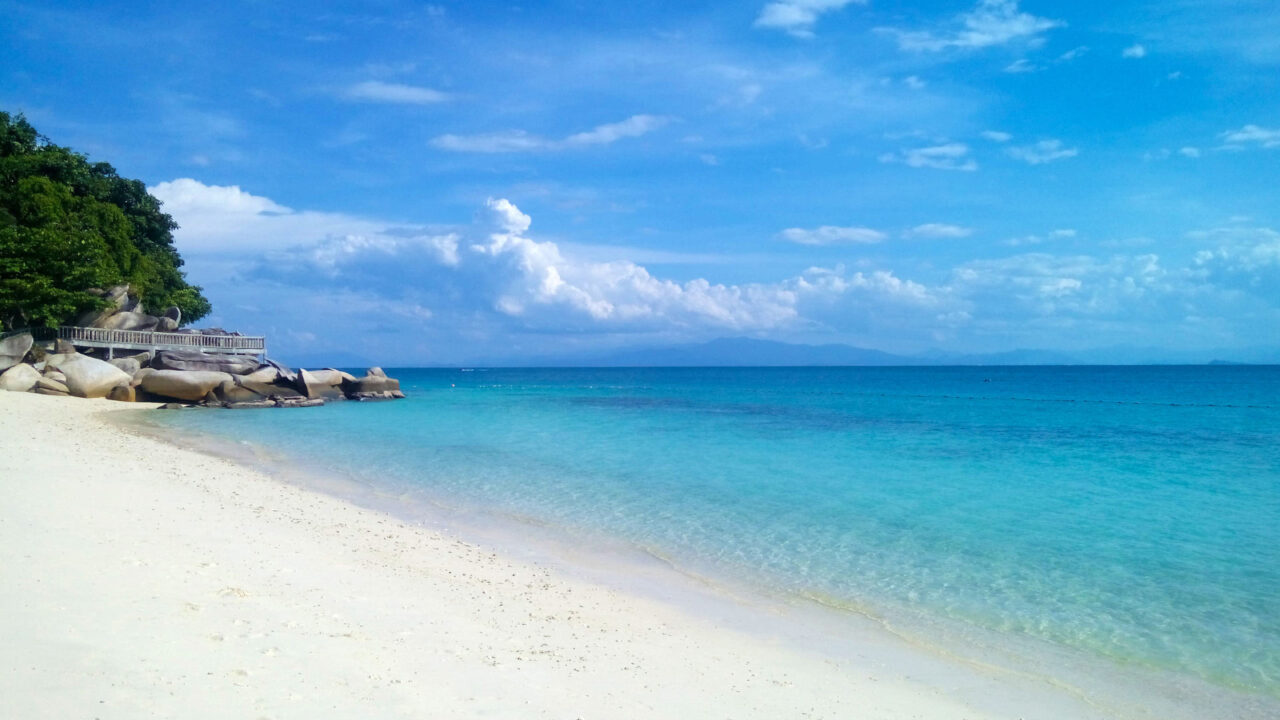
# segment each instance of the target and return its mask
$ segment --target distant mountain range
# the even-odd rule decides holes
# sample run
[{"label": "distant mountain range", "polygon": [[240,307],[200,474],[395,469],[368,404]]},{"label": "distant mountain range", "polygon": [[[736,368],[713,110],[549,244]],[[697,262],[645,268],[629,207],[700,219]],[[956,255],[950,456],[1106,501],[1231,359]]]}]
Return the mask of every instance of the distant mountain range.
[{"label": "distant mountain range", "polygon": [[[783,366],[932,366],[1113,365],[1210,364],[1217,365],[1280,364],[1280,347],[1264,347],[1232,350],[1172,351],[1155,348],[1120,346],[1075,352],[1023,349],[992,353],[958,353],[936,350],[915,354],[898,354],[841,344],[806,345],[734,336],[701,343],[623,349],[609,352],[498,358],[472,358],[468,362],[430,365],[436,367],[710,367]],[[288,355],[282,359],[300,367],[366,368],[375,363],[372,359],[350,351]]]},{"label": "distant mountain range", "polygon": [[993,353],[957,353],[934,351],[913,355],[896,354],[842,344],[807,345],[740,337],[718,339],[703,343],[628,349],[596,354],[533,357],[516,360],[476,362],[477,366],[594,367],[722,367],[745,366],[919,366],[964,365],[991,366],[1008,365],[1154,364],[1280,364],[1280,348],[1256,348],[1232,351],[1212,348],[1197,352],[1173,352],[1155,348],[1115,347],[1076,352],[1024,349]]}]

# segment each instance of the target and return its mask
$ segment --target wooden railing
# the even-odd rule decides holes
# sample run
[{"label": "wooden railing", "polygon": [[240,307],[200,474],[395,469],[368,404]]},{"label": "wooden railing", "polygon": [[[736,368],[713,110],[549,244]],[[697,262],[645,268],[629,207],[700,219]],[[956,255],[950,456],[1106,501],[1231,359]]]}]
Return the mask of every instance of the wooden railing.
[{"label": "wooden railing", "polygon": [[64,326],[57,329],[57,337],[75,344],[89,344],[107,347],[170,348],[183,348],[244,353],[265,353],[265,336],[211,335],[90,328]]}]

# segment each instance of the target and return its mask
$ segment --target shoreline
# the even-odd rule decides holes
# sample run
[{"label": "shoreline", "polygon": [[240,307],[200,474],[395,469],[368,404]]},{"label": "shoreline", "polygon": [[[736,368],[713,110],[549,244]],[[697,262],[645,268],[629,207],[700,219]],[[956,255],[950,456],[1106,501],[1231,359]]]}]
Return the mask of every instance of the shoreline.
[{"label": "shoreline", "polygon": [[[504,716],[665,717],[936,717],[1114,717],[1066,696],[1056,709],[1037,704],[1067,693],[1048,687],[1017,688],[1006,676],[960,667],[933,677],[914,661],[907,640],[875,639],[873,627],[851,636],[859,647],[837,656],[770,633],[756,624],[761,614],[781,611],[703,589],[719,605],[691,609],[689,589],[700,580],[687,575],[685,588],[670,585],[680,569],[649,567],[650,590],[617,585],[616,556],[592,555],[598,571],[487,548],[462,532],[423,527],[341,496],[230,460],[160,440],[119,422],[139,406],[0,394],[0,429],[5,487],[0,544],[11,557],[2,571],[11,592],[0,605],[10,647],[50,645],[27,663],[12,662],[0,690],[17,717],[58,717],[92,712],[99,717],[193,716],[182,708],[199,698],[261,717],[371,715],[410,716],[493,712]],[[798,620],[822,630],[821,616],[792,607],[786,624]],[[74,433],[77,441],[59,455],[49,452],[60,431]],[[52,586],[43,572],[48,564],[63,571]],[[1009,697],[970,700],[996,691]]]}]

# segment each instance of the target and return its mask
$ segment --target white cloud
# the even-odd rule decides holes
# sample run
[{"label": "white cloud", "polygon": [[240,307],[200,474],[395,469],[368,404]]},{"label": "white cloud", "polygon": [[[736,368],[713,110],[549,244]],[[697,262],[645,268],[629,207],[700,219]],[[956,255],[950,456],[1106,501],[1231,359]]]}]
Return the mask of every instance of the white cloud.
[{"label": "white cloud", "polygon": [[1043,164],[1062,159],[1078,156],[1078,148],[1065,148],[1060,140],[1052,139],[1040,141],[1032,145],[1007,148],[1006,153],[1010,156],[1033,165]]},{"label": "white cloud", "polygon": [[974,229],[950,224],[936,223],[928,223],[916,226],[904,233],[904,237],[915,238],[928,238],[932,239],[961,238],[971,236]]},{"label": "white cloud", "polygon": [[808,38],[813,36],[813,28],[820,15],[840,9],[852,3],[863,4],[867,0],[782,0],[768,3],[762,8],[754,23],[754,27],[782,30],[796,37]]},{"label": "white cloud", "polygon": [[1243,145],[1250,144],[1268,148],[1280,147],[1280,129],[1271,129],[1249,124],[1237,130],[1224,132],[1221,136],[1225,142],[1231,145]]},{"label": "white cloud", "polygon": [[998,131],[985,131],[981,133],[982,137],[993,142],[1002,143],[1010,141],[1013,137],[1010,133]]},{"label": "white cloud", "polygon": [[978,167],[976,161],[969,157],[970,150],[967,145],[960,143],[947,143],[941,145],[919,148],[904,149],[898,153],[887,153],[879,157],[880,162],[889,163],[902,163],[915,168],[926,168],[961,171],[975,171]]},{"label": "white cloud", "polygon": [[[408,362],[490,353],[492,357],[517,356],[535,346],[545,352],[634,338],[706,339],[733,333],[796,334],[923,346],[950,340],[978,345],[1062,347],[1074,343],[1162,342],[1174,332],[1188,348],[1208,341],[1242,344],[1280,318],[1280,232],[1239,224],[1187,235],[1204,249],[1190,262],[1170,266],[1152,253],[1101,257],[1036,253],[963,262],[929,283],[898,276],[888,268],[812,268],[796,275],[743,284],[722,284],[701,277],[681,282],[659,277],[632,259],[539,240],[530,235],[534,220],[507,199],[490,199],[478,225],[458,227],[405,225],[335,213],[296,210],[233,186],[218,187],[182,178],[151,188],[182,226],[175,234],[193,281],[205,285],[218,311],[210,321],[270,334],[279,352],[304,350],[305,335],[320,338],[360,338],[359,348],[380,360]],[[824,233],[836,241],[869,240],[884,234],[865,228],[835,228]],[[957,237],[969,229],[934,222],[911,229],[920,236]],[[1026,240],[1028,245],[1075,237],[1075,230],[1059,229]],[[327,340],[332,349],[352,349]]]},{"label": "white cloud", "polygon": [[1029,246],[1038,245],[1050,241],[1068,239],[1076,237],[1078,233],[1075,229],[1056,229],[1042,236],[1034,234],[1008,239],[1004,244],[1012,247]]},{"label": "white cloud", "polygon": [[550,151],[611,144],[621,139],[639,137],[662,127],[670,122],[670,118],[650,115],[636,115],[619,122],[599,125],[590,130],[573,134],[558,140],[531,134],[521,130],[469,135],[444,134],[431,139],[431,145],[439,149],[457,152],[497,153]]},{"label": "white cloud", "polygon": [[1179,154],[1188,158],[1199,158],[1202,154],[1199,148],[1187,146],[1179,149]]},{"label": "white cloud", "polygon": [[1019,59],[1004,68],[1004,72],[1014,74],[1023,74],[1036,72],[1044,69],[1043,67],[1030,62],[1026,59]]},{"label": "white cloud", "polygon": [[451,99],[448,94],[429,88],[372,80],[355,84],[346,88],[343,94],[347,99],[371,102],[424,105],[440,103]]},{"label": "white cloud", "polygon": [[1090,48],[1087,46],[1079,46],[1063,53],[1057,58],[1057,62],[1069,62],[1082,56],[1088,53]]},{"label": "white cloud", "polygon": [[[1248,283],[1257,286],[1265,283],[1271,293],[1280,293],[1280,276],[1280,232],[1264,227],[1232,226],[1188,233],[1188,238],[1198,241],[1215,243],[1216,247],[1198,252],[1194,262],[1198,269],[1237,276],[1249,276]],[[1239,281],[1233,277],[1228,283],[1238,285]]]},{"label": "white cloud", "polygon": [[431,234],[421,225],[398,225],[337,213],[294,210],[276,203],[268,198],[251,194],[236,186],[207,185],[191,178],[182,178],[149,187],[148,191],[162,202],[162,210],[175,218],[181,227],[175,234],[175,245],[184,255],[201,256],[270,252],[330,237],[341,243],[359,243],[368,238],[391,234],[403,237],[424,237]]},{"label": "white cloud", "polygon": [[907,31],[889,28],[880,29],[896,36],[902,49],[914,51],[937,52],[951,49],[977,49],[1000,45],[1020,40],[1035,46],[1043,42],[1042,34],[1049,30],[1065,26],[1064,22],[1035,16],[1019,11],[1018,0],[979,0],[974,9],[958,16],[949,28],[937,30]]},{"label": "white cloud", "polygon": [[923,89],[928,84],[923,80],[914,74],[903,79],[903,83],[908,87],[912,89]]},{"label": "white cloud", "polygon": [[634,115],[620,122],[599,125],[591,130],[571,135],[562,142],[568,147],[609,144],[623,138],[638,137],[660,128],[670,122],[667,118],[649,115]]},{"label": "white cloud", "polygon": [[880,242],[886,239],[886,234],[871,228],[859,227],[822,226],[814,229],[789,228],[782,231],[779,235],[784,240],[799,244],[809,245],[872,244]]},{"label": "white cloud", "polygon": [[1122,57],[1128,59],[1139,59],[1144,58],[1147,54],[1146,48],[1140,44],[1135,44],[1122,50]]}]

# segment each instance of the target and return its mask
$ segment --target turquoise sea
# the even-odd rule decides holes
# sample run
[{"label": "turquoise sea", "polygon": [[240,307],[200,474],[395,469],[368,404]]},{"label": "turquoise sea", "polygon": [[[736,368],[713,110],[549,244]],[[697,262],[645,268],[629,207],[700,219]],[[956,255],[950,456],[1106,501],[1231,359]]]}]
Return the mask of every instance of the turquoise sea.
[{"label": "turquoise sea", "polygon": [[1244,707],[1280,708],[1280,367],[1203,366],[1199,367],[1071,367],[393,370],[410,398],[391,403],[340,403],[316,409],[238,412],[193,411],[154,413],[166,428],[244,440],[339,474],[387,495],[514,518],[581,538],[608,537],[694,572],[878,618],[903,632],[951,636],[953,653],[997,639],[1105,668],[1139,672],[1248,699]]}]

